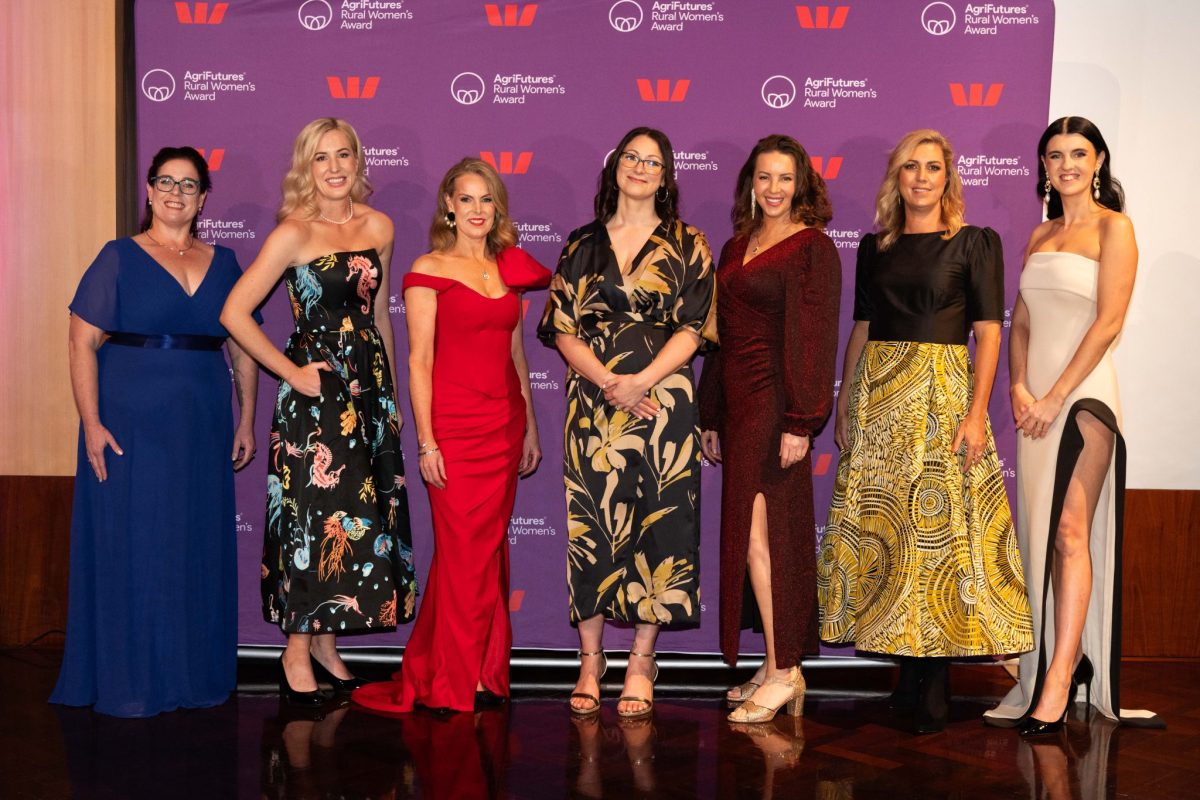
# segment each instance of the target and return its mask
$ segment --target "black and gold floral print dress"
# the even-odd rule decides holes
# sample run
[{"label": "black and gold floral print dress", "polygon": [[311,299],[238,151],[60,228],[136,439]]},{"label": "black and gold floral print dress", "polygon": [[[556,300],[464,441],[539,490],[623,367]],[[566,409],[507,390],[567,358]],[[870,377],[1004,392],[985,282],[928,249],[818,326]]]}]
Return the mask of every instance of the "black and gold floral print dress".
[{"label": "black and gold floral print dress", "polygon": [[384,631],[413,618],[416,590],[397,408],[391,369],[379,330],[374,325],[374,303],[381,265],[374,249],[330,254],[306,264],[289,267],[284,276],[296,325],[284,353],[297,365],[325,361],[332,370],[320,373],[321,395],[313,398],[294,391],[286,381],[280,381],[270,440],[266,533],[261,578],[264,618],[288,633],[342,633]]},{"label": "black and gold floral print dress", "polygon": [[[693,374],[690,362],[656,384],[650,393],[663,409],[655,419],[642,420],[607,403],[600,387],[568,369],[564,465],[568,527],[568,581],[571,623],[601,615],[617,621],[665,624],[696,624],[699,620],[699,436]],[[621,271],[604,224],[598,220],[571,233],[560,258],[538,334],[544,343],[553,346],[557,334],[574,335],[587,342],[598,359],[615,374],[633,374],[648,366],[675,332],[689,329],[701,337],[701,351],[715,343],[715,279],[710,250],[702,233],[682,222],[660,223],[637,254],[628,273]]]}]

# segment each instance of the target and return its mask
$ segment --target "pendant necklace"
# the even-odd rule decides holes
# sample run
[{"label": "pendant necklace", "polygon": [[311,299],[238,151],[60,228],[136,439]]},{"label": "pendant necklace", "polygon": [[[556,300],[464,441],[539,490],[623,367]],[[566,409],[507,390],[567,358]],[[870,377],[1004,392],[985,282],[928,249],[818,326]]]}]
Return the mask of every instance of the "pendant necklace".
[{"label": "pendant necklace", "polygon": [[179,256],[183,256],[187,251],[191,249],[194,243],[194,237],[189,236],[187,246],[181,249],[177,248],[172,245],[165,245],[155,240],[147,230],[145,233],[146,237],[154,244],[165,249],[176,250]]}]

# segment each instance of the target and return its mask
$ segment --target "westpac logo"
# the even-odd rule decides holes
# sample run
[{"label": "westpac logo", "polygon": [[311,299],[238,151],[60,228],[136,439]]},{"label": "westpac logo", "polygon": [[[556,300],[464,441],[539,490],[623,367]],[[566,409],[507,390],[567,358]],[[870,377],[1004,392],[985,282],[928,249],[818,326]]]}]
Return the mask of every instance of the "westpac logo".
[{"label": "westpac logo", "polygon": [[609,20],[611,27],[620,32],[630,32],[639,28],[643,21],[644,17],[643,11],[639,3],[634,0],[619,0],[610,7],[609,14]]},{"label": "westpac logo", "polygon": [[195,148],[205,160],[210,171],[213,172],[220,170],[225,152],[225,148],[214,148],[210,151],[203,148]]},{"label": "westpac logo", "polygon": [[816,476],[822,476],[827,474],[833,461],[833,457],[831,453],[821,453],[813,458],[813,474]]},{"label": "westpac logo", "polygon": [[450,89],[452,97],[460,104],[471,105],[479,102],[483,97],[486,91],[486,84],[481,76],[472,72],[463,72],[455,76],[452,80]]},{"label": "westpac logo", "polygon": [[485,7],[488,22],[491,27],[528,27],[532,25],[538,9],[538,3],[530,3],[523,6],[518,3],[507,3],[502,6],[497,3],[487,3]]},{"label": "westpac logo", "polygon": [[321,30],[328,26],[333,18],[333,10],[328,0],[306,0],[299,6],[297,14],[300,24],[308,30],[313,31]]},{"label": "westpac logo", "polygon": [[683,102],[690,86],[690,79],[684,79],[676,80],[673,85],[670,79],[658,79],[654,81],[644,78],[638,78],[637,83],[639,95],[643,102]]},{"label": "westpac logo", "polygon": [[800,26],[805,29],[840,29],[844,27],[850,7],[843,5],[833,7],[825,5],[819,5],[815,7],[804,5],[796,5],[796,12]]},{"label": "westpac logo", "polygon": [[821,156],[810,156],[813,170],[817,172],[825,180],[832,180],[837,178],[843,163],[843,156],[831,156],[827,160]]},{"label": "westpac logo", "polygon": [[343,78],[336,76],[326,76],[327,83],[331,97],[335,99],[371,99],[375,96],[380,80],[380,76],[369,76],[364,79],[360,76],[348,76]]},{"label": "westpac logo", "polygon": [[998,104],[1005,84],[1001,83],[984,84],[980,83],[965,84],[961,83],[950,83],[949,87],[952,100],[955,106],[964,107],[992,107]]},{"label": "westpac logo", "polygon": [[171,98],[176,91],[176,83],[172,74],[163,69],[154,68],[146,72],[141,80],[141,88],[144,95],[150,100],[156,102],[162,102]]},{"label": "westpac logo", "polygon": [[532,151],[521,151],[517,153],[510,151],[501,151],[497,154],[493,151],[480,151],[480,158],[494,168],[499,173],[503,175],[514,174],[526,174],[530,166],[533,155]]},{"label": "westpac logo", "polygon": [[210,11],[210,3],[206,2],[189,3],[185,2],[175,2],[175,8],[178,22],[182,24],[202,24],[217,25],[221,23],[228,8],[229,2],[221,2],[213,3]]},{"label": "westpac logo", "polygon": [[923,29],[931,35],[942,36],[951,32],[957,23],[956,12],[948,3],[939,1],[928,4],[922,11],[921,22]]},{"label": "westpac logo", "polygon": [[768,78],[763,84],[760,91],[761,98],[765,104],[772,108],[780,109],[788,107],[794,102],[797,92],[795,84],[789,77],[782,75],[775,75]]}]

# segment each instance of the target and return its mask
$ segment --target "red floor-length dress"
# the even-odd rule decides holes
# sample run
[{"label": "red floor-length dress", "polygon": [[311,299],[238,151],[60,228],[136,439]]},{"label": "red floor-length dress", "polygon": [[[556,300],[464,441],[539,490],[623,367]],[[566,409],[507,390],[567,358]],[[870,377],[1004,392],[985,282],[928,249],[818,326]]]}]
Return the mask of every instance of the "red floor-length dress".
[{"label": "red floor-length dress", "polygon": [[507,604],[509,577],[507,530],[513,508],[527,412],[511,353],[511,336],[521,317],[520,291],[547,287],[552,275],[519,247],[499,252],[497,272],[509,291],[499,298],[489,298],[452,279],[414,273],[404,275],[404,288],[425,287],[437,291],[431,425],[446,468],[446,484],[443,490],[427,485],[433,518],[435,549],[413,633],[406,647],[398,680],[372,684],[356,690],[352,699],[362,707],[389,712],[412,711],[415,702],[430,708],[473,710],[477,681],[496,694],[508,696],[511,629]]},{"label": "red floor-length dress", "polygon": [[763,493],[766,506],[776,667],[786,669],[798,664],[803,655],[818,650],[814,516],[811,451],[802,461],[785,470],[779,464],[781,433],[813,437],[830,414],[833,402],[841,271],[836,246],[821,230],[806,227],[745,262],[747,238],[738,237],[724,245],[717,274],[719,350],[706,357],[699,390],[701,429],[718,431],[723,459],[721,508],[720,643],[725,662],[736,665],[741,628],[761,630],[762,622],[746,575],[750,525],[755,495]]}]

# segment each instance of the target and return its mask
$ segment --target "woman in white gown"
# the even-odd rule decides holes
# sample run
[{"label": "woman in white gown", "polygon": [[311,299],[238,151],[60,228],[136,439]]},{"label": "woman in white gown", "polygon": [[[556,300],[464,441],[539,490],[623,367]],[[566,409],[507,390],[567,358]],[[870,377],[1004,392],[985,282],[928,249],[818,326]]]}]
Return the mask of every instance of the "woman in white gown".
[{"label": "woman in white gown", "polygon": [[1084,685],[1088,702],[1109,718],[1154,725],[1158,720],[1150,712],[1120,710],[1118,695],[1121,633],[1121,561],[1125,447],[1121,431],[1121,407],[1111,349],[1121,331],[1136,274],[1137,250],[1132,223],[1122,212],[1124,200],[1120,184],[1111,177],[1111,155],[1097,127],[1086,119],[1066,116],[1053,122],[1041,136],[1038,192],[1047,202],[1047,219],[1031,235],[1012,321],[1010,351],[1012,407],[1018,430],[1018,533],[1038,648],[1020,657],[1020,682],[986,718],[992,724],[1018,727],[1025,737],[1059,732],[1078,685]]}]

